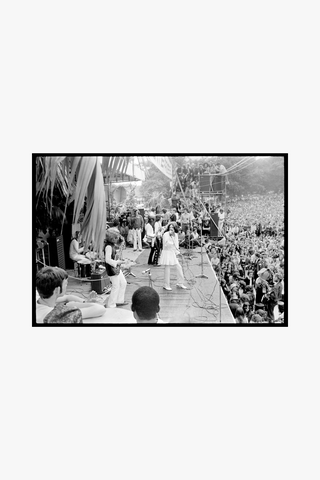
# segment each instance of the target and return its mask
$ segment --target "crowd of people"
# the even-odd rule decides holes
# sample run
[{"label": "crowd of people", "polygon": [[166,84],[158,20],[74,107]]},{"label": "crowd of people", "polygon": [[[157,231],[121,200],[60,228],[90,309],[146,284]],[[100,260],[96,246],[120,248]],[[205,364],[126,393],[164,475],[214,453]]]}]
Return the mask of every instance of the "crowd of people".
[{"label": "crowd of people", "polygon": [[[121,271],[122,262],[118,249],[131,248],[136,252],[149,247],[148,265],[156,267],[160,265],[165,266],[164,289],[170,291],[170,268],[174,266],[177,271],[178,287],[185,288],[183,273],[178,258],[181,247],[192,249],[199,247],[204,249],[219,280],[233,316],[237,323],[284,322],[284,274],[285,270],[284,205],[284,195],[271,193],[267,195],[250,195],[230,200],[224,204],[202,200],[201,196],[195,197],[177,194],[170,208],[155,207],[148,210],[119,206],[113,210],[106,226],[106,240],[103,253],[103,259],[112,285],[107,307],[115,308],[126,304],[125,299],[126,280]],[[80,246],[78,231],[70,243],[70,258],[85,264],[88,257]],[[190,175],[196,175],[199,167],[192,164],[186,168],[187,172],[182,169],[179,175],[187,175],[186,181],[190,183]],[[217,237],[210,236],[212,223],[217,227]],[[210,164],[205,169],[210,173]],[[184,189],[183,180],[179,181]]]},{"label": "crowd of people", "polygon": [[192,161],[188,163],[184,163],[176,168],[175,174],[173,180],[173,198],[178,193],[183,193],[185,197],[189,197],[193,199],[199,197],[200,191],[200,177],[203,176],[207,177],[207,188],[209,192],[222,191],[225,189],[225,185],[229,183],[226,168],[222,165],[220,161],[215,162],[213,159],[207,161],[199,162]]},{"label": "crowd of people", "polygon": [[[153,208],[142,216],[137,209],[115,213],[113,223],[124,238],[127,246],[137,248],[134,239],[134,231],[137,225],[131,221],[138,215],[141,217],[139,225],[143,246],[150,247],[149,265],[158,265],[163,247],[163,236],[169,224],[173,224],[178,237],[178,246],[192,249],[196,247],[203,246],[219,279],[233,315],[238,323],[282,322],[284,309],[284,265],[285,258],[284,247],[284,195],[272,193],[268,195],[248,195],[229,202],[224,206],[218,204],[213,206],[198,199],[191,201],[180,199],[176,206],[168,209]],[[218,238],[210,238],[210,228],[213,218],[217,218]]]}]

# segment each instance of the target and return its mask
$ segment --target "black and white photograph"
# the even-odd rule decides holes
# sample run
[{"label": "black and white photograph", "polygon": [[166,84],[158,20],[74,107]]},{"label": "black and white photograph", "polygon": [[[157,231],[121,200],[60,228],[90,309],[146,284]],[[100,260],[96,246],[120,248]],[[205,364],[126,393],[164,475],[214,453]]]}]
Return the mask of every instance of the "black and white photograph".
[{"label": "black and white photograph", "polygon": [[288,154],[132,155],[43,155],[33,154],[34,190],[34,220],[35,298],[34,325],[120,325],[249,325],[253,326],[288,325],[285,290],[286,282],[286,184]]},{"label": "black and white photograph", "polygon": [[1,325],[1,450],[0,477],[6,480],[318,480],[320,476],[317,435],[319,430],[319,320],[317,311],[319,170],[319,18],[317,2],[260,1],[95,1],[19,2],[2,2],[1,148],[2,292]]}]

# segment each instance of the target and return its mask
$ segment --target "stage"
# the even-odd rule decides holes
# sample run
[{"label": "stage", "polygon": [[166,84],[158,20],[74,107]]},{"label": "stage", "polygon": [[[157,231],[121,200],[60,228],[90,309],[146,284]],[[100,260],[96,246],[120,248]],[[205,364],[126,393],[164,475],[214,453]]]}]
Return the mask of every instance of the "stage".
[{"label": "stage", "polygon": [[[182,255],[178,257],[182,267],[186,281],[187,290],[179,289],[176,285],[176,276],[175,267],[171,267],[171,285],[172,291],[163,290],[164,267],[149,266],[147,263],[150,249],[145,249],[141,252],[133,252],[132,248],[124,249],[123,258],[128,259],[133,263],[131,270],[135,277],[131,275],[126,277],[128,284],[126,289],[125,300],[129,304],[120,308],[130,310],[132,294],[138,288],[145,285],[152,286],[160,295],[160,309],[159,316],[165,323],[187,323],[226,324],[235,323],[224,294],[220,287],[215,273],[212,268],[207,255],[203,251],[203,274],[209,278],[197,278],[202,272],[200,247],[190,251],[190,259],[187,250],[181,249]],[[91,282],[69,278],[68,293],[81,293],[87,298],[91,289]],[[98,301],[104,301],[108,296],[103,294],[98,296]],[[150,274],[142,272],[150,268]],[[84,323],[95,323],[93,319]],[[110,319],[104,323],[111,323]]]}]

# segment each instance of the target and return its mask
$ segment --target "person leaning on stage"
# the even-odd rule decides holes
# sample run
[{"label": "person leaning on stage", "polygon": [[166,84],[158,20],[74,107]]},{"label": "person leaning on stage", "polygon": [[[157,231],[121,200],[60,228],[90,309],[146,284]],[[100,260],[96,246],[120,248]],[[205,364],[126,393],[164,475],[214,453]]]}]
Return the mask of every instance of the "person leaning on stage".
[{"label": "person leaning on stage", "polygon": [[102,316],[106,311],[103,305],[87,302],[82,298],[75,295],[66,295],[68,279],[68,273],[64,270],[58,267],[45,266],[36,274],[36,288],[40,297],[37,301],[36,306],[36,323],[82,323],[82,319]]},{"label": "person leaning on stage", "polygon": [[144,227],[144,221],[138,210],[134,207],[134,215],[131,222],[132,223],[133,235],[133,251],[137,251],[137,243],[139,251],[142,251],[142,240],[141,235],[142,237],[142,231]]},{"label": "person leaning on stage", "polygon": [[144,323],[148,324],[155,323],[165,323],[159,318],[158,314],[160,310],[160,298],[158,293],[152,288],[147,286],[144,286],[139,288],[133,293],[132,298],[132,302],[131,309],[135,318],[137,323]]}]

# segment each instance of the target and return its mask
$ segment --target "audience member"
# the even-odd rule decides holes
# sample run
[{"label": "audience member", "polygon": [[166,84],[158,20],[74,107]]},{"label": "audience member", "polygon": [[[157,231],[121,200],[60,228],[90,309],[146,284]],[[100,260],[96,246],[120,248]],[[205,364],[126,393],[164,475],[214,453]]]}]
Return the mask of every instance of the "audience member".
[{"label": "audience member", "polygon": [[132,302],[131,309],[135,318],[137,323],[151,324],[156,323],[165,323],[159,318],[160,304],[160,298],[158,293],[152,287],[144,286],[139,288],[133,293],[132,298]]},{"label": "audience member", "polygon": [[36,323],[82,323],[82,318],[88,318],[102,316],[105,312],[104,306],[94,303],[87,302],[82,298],[75,295],[66,295],[68,279],[68,273],[64,270],[58,267],[45,266],[36,275],[36,288],[39,295],[36,304]]}]

